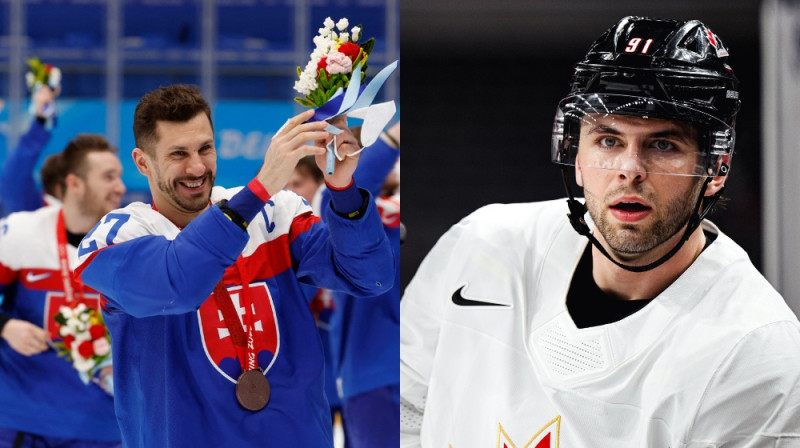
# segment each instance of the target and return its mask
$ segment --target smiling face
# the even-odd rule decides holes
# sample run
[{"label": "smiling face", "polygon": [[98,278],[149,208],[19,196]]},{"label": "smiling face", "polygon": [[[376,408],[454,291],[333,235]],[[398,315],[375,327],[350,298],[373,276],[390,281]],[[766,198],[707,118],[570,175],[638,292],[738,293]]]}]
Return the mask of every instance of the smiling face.
[{"label": "smiling face", "polygon": [[704,178],[689,175],[694,169],[699,154],[697,132],[693,127],[674,121],[617,115],[597,116],[582,126],[576,163],[576,179],[584,189],[587,208],[599,232],[612,250],[626,258],[646,253],[658,247],[675,235],[684,227],[691,215]]},{"label": "smiling face", "polygon": [[156,138],[148,152],[139,148],[134,149],[133,156],[138,169],[147,177],[155,206],[164,215],[181,228],[209,206],[210,197],[216,174],[216,156],[213,131],[207,116],[202,111],[186,122],[158,121],[156,127]]},{"label": "smiling face", "polygon": [[122,197],[126,190],[121,178],[122,172],[122,166],[116,154],[110,151],[92,151],[87,154],[85,160],[86,168],[84,176],[78,176],[78,193],[79,197],[78,206],[83,214],[94,217],[98,220],[113,210],[120,207]]}]

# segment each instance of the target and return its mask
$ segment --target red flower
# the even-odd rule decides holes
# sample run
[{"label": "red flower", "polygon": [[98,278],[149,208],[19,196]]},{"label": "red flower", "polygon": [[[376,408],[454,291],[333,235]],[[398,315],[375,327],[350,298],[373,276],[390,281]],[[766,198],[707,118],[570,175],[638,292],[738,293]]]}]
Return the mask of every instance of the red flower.
[{"label": "red flower", "polygon": [[360,51],[361,47],[351,42],[348,42],[343,44],[338,47],[337,51],[346,55],[353,61],[357,58]]},{"label": "red flower", "polygon": [[63,342],[65,345],[67,349],[71,349],[72,344],[74,340],[75,339],[73,335],[68,335],[63,338]]},{"label": "red flower", "polygon": [[80,344],[78,348],[78,352],[81,356],[85,358],[91,358],[94,354],[94,350],[93,345],[91,341],[85,341]]},{"label": "red flower", "polygon": [[89,330],[90,334],[92,340],[95,340],[105,336],[106,332],[106,328],[102,325],[96,324],[92,326],[91,326]]},{"label": "red flower", "polygon": [[319,73],[320,68],[325,73],[326,77],[326,79],[330,80],[330,75],[327,70],[327,57],[322,57],[318,63],[317,68],[317,72]]}]

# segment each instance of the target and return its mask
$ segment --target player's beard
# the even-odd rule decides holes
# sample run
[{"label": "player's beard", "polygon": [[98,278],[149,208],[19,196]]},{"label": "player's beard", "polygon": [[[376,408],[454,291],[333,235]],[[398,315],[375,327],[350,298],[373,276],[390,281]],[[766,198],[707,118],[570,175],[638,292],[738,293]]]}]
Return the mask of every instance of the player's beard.
[{"label": "player's beard", "polygon": [[[621,255],[632,256],[643,254],[651,251],[670,239],[684,227],[692,214],[702,181],[694,184],[685,194],[677,194],[667,199],[663,206],[654,193],[645,191],[641,183],[630,186],[623,186],[606,194],[604,200],[598,200],[590,191],[584,190],[587,209],[596,227],[610,248],[616,253]],[[648,224],[611,222],[607,206],[619,196],[634,193],[644,199],[653,208],[650,217],[652,221]]]},{"label": "player's beard", "polygon": [[98,221],[105,215],[119,206],[112,208],[111,207],[107,198],[101,197],[95,190],[87,188],[77,205],[79,210],[82,215],[91,217]]},{"label": "player's beard", "polygon": [[[215,179],[215,174],[208,170],[199,178],[187,176],[167,181],[162,177],[160,172],[156,170],[156,181],[158,189],[164,196],[168,197],[171,201],[181,212],[188,213],[194,213],[203,211],[209,204],[212,189]],[[196,181],[205,177],[206,186],[202,193],[188,197],[180,195],[178,191],[178,183],[184,181]]]}]

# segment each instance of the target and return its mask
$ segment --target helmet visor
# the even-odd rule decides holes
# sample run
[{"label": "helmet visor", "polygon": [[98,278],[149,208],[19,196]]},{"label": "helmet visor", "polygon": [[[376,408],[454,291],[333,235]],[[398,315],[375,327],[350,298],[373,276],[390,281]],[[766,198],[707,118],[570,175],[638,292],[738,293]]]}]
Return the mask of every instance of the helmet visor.
[{"label": "helmet visor", "polygon": [[554,124],[551,154],[553,162],[564,165],[578,166],[586,168],[687,176],[717,176],[727,174],[733,149],[735,135],[732,128],[717,118],[692,108],[675,103],[634,96],[607,94],[585,94],[567,97],[559,103]]}]

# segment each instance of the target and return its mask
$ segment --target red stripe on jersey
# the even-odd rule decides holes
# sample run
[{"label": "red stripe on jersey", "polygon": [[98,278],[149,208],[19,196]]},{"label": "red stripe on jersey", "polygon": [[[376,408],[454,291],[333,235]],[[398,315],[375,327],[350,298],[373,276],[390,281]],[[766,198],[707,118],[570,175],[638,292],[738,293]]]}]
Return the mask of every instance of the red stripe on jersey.
[{"label": "red stripe on jersey", "polygon": [[[237,263],[242,271],[242,275],[248,278],[249,282],[258,281],[273,277],[292,268],[292,262],[286,235],[281,235],[280,237],[262,244],[249,256],[240,258]],[[226,269],[223,280],[226,285],[239,285],[243,283],[239,276],[236,266],[234,265]]]},{"label": "red stripe on jersey", "polygon": [[0,284],[7,285],[13,283],[17,278],[17,272],[8,267],[1,263],[0,264]]},{"label": "red stripe on jersey", "polygon": [[73,271],[73,277],[77,280],[82,282],[81,277],[83,270],[89,265],[99,252],[111,246],[107,246],[97,250],[90,254],[90,256]]},{"label": "red stripe on jersey", "polygon": [[[238,261],[245,277],[251,282],[271,278],[292,268],[292,261],[289,246],[298,235],[310,229],[312,225],[321,221],[319,217],[315,216],[309,211],[294,218],[288,235],[285,234],[262,244],[249,256],[241,257]],[[234,265],[226,269],[223,280],[226,285],[238,285],[243,283]]]},{"label": "red stripe on jersey", "polygon": [[289,244],[292,244],[296,237],[308,230],[315,224],[321,221],[321,218],[312,214],[314,212],[308,211],[294,218],[290,227],[289,236]]},{"label": "red stripe on jersey", "polygon": [[[44,269],[23,269],[19,271],[19,276],[17,280],[21,285],[30,290],[49,291],[64,291],[64,285],[60,270]],[[88,286],[83,284],[82,293],[96,293],[96,291]],[[80,279],[76,276],[76,280],[80,283]]]}]

